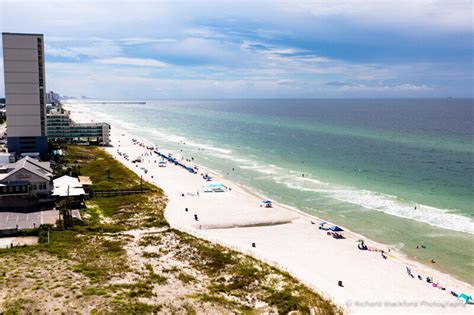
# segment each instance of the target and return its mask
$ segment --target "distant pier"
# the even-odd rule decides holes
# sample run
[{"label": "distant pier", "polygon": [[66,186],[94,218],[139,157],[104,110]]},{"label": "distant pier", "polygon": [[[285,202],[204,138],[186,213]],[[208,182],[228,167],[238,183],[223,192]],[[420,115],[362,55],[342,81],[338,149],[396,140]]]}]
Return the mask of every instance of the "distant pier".
[{"label": "distant pier", "polygon": [[142,105],[147,103],[144,101],[89,101],[86,103],[99,104],[138,104]]}]

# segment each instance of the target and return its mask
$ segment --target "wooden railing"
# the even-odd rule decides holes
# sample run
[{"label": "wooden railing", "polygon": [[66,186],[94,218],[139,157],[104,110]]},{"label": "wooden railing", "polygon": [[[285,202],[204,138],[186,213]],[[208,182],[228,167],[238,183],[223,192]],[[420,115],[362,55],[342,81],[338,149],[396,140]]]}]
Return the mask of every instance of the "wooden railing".
[{"label": "wooden railing", "polygon": [[126,195],[137,194],[146,193],[152,191],[151,189],[147,188],[139,189],[141,188],[134,188],[132,189],[124,189],[104,190],[98,190],[90,191],[90,196],[111,196]]}]

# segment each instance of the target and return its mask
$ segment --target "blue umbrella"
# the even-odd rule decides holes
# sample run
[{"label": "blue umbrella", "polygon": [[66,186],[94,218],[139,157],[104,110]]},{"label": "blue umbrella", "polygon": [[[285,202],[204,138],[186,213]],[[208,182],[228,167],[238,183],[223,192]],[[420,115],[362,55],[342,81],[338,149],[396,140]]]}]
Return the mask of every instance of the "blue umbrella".
[{"label": "blue umbrella", "polygon": [[322,226],[328,223],[325,221],[321,221],[319,224]]},{"label": "blue umbrella", "polygon": [[343,229],[338,226],[333,226],[329,228],[329,230],[337,232],[344,231]]},{"label": "blue umbrella", "polygon": [[263,200],[262,202],[266,204],[272,203],[272,201],[268,200]]}]

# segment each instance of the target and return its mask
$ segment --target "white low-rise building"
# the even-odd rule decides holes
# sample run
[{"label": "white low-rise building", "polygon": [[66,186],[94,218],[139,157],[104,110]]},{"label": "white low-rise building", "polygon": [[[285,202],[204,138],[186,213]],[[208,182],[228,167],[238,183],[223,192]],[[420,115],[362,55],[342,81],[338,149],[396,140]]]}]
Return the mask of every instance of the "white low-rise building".
[{"label": "white low-rise building", "polygon": [[77,197],[84,196],[85,192],[83,186],[80,182],[78,178],[73,177],[66,175],[53,180],[54,189],[52,195],[56,197],[62,197],[60,198],[71,197]]}]

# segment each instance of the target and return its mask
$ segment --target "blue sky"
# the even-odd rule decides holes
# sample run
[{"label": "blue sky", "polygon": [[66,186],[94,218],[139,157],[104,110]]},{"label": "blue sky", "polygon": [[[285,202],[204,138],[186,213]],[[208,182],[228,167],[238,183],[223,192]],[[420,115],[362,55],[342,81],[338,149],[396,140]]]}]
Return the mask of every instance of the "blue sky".
[{"label": "blue sky", "polygon": [[[0,26],[2,32],[18,32],[41,33],[45,34],[47,87],[65,95],[86,95],[90,97],[124,99],[180,98],[377,97],[473,97],[473,14],[472,1],[361,0],[345,1],[132,1],[15,1],[0,1]],[[2,80],[0,87],[0,96],[4,89]]]}]

